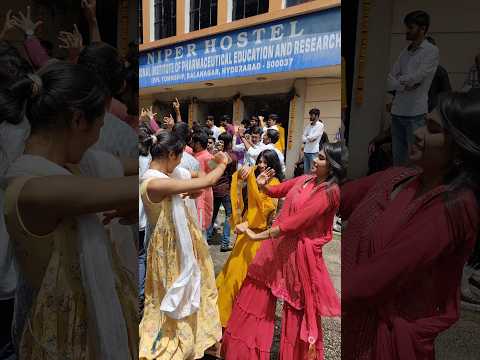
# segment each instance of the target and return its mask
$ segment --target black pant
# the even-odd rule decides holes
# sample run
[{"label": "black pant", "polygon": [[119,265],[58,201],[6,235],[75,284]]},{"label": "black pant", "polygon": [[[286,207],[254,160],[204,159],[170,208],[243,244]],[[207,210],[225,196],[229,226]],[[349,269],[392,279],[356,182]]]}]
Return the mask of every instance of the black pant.
[{"label": "black pant", "polygon": [[[0,328],[0,359],[5,358],[12,353],[11,344],[11,330],[13,318],[14,306],[14,299],[10,299],[8,300],[0,300],[0,311],[1,315]],[[8,345],[10,345],[10,349],[6,349]]]}]

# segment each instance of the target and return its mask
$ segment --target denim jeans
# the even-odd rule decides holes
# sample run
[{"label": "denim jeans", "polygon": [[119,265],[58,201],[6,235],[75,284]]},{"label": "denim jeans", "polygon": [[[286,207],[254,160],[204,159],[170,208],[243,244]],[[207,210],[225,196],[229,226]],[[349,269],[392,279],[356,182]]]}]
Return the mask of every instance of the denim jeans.
[{"label": "denim jeans", "polygon": [[225,212],[225,220],[223,230],[223,234],[221,243],[221,247],[225,248],[229,247],[230,243],[230,220],[232,213],[230,195],[227,195],[223,197],[214,197],[214,205],[212,221],[207,233],[208,239],[210,239],[213,234],[214,224],[219,211],[221,205],[223,205]]},{"label": "denim jeans", "polygon": [[318,156],[318,153],[304,153],[304,174],[309,174],[311,173],[313,164],[313,160]]},{"label": "denim jeans", "polygon": [[400,166],[405,165],[408,161],[409,146],[414,142],[414,134],[417,129],[425,125],[425,115],[424,114],[411,117],[392,115],[392,124],[391,128],[392,138],[392,142],[393,162],[394,166]]}]

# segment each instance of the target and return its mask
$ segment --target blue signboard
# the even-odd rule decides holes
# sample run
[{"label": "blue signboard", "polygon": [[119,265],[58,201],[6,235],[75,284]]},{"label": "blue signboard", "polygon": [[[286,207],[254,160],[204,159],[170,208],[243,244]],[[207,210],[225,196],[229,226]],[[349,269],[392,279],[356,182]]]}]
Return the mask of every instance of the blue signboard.
[{"label": "blue signboard", "polygon": [[340,7],[328,10],[290,18],[232,32],[220,34],[143,52],[140,55],[140,88],[171,85],[258,75],[307,69],[341,64],[341,16]]}]

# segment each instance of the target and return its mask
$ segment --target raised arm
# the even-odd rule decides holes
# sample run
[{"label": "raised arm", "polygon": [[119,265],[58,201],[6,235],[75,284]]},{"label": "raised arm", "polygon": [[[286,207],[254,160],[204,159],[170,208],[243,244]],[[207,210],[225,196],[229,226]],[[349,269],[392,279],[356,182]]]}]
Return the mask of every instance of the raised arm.
[{"label": "raised arm", "polygon": [[272,169],[268,168],[257,177],[257,182],[258,188],[269,196],[273,198],[284,198],[294,185],[299,181],[303,181],[307,178],[305,176],[293,178],[282,183],[274,186],[268,185],[269,181],[276,174]]},{"label": "raised arm", "polygon": [[156,202],[160,202],[167,196],[185,193],[192,193],[215,185],[218,180],[225,171],[228,160],[221,152],[216,155],[218,157],[220,153],[221,160],[217,160],[218,166],[214,169],[204,176],[198,178],[194,178],[190,180],[164,179],[157,178],[153,180],[150,180],[147,186],[148,195],[151,201]]},{"label": "raised arm", "polygon": [[175,98],[175,102],[174,100],[173,105],[176,115],[176,122],[181,124],[182,120],[180,109],[180,104],[178,98]]},{"label": "raised arm", "polygon": [[288,217],[277,221],[276,226],[261,233],[256,234],[249,229],[245,229],[245,231],[252,240],[263,240],[283,234],[288,233],[297,232],[301,230],[312,226],[324,212],[332,208],[338,208],[340,200],[340,195],[338,187],[335,184],[335,188],[330,190],[332,194],[327,194],[327,191],[320,191],[308,201],[302,209],[303,210],[291,215]]},{"label": "raised arm", "polygon": [[84,10],[86,19],[89,27],[90,39],[91,43],[97,42],[101,42],[101,38],[97,20],[96,13],[96,4],[97,4],[96,0],[82,0],[81,5]]},{"label": "raised arm", "polygon": [[332,185],[332,189],[318,191],[315,195],[311,197],[309,201],[302,207],[301,212],[300,211],[278,222],[278,225],[282,233],[294,232],[303,229],[305,229],[311,226],[328,210],[334,208],[338,208],[340,201],[340,191],[337,185]]},{"label": "raised arm", "polygon": [[73,32],[60,31],[58,38],[63,44],[59,45],[60,49],[61,48],[67,49],[69,54],[69,61],[74,64],[77,63],[80,53],[83,48],[83,38],[76,24],[74,24]]},{"label": "raised arm", "polygon": [[27,6],[26,15],[25,15],[20,11],[18,16],[12,16],[13,25],[22,31],[25,35],[26,41],[25,39],[24,45],[26,52],[30,59],[35,68],[40,68],[45,65],[49,61],[49,57],[45,50],[38,39],[35,35],[36,30],[43,22],[41,21],[33,22],[31,18],[31,10],[30,6]]}]

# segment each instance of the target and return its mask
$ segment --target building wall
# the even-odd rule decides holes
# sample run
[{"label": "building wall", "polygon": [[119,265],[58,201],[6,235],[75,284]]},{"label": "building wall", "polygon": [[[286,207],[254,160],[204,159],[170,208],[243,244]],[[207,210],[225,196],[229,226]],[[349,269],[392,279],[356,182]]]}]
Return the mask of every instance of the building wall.
[{"label": "building wall", "polygon": [[441,62],[448,72],[453,89],[461,89],[469,69],[474,64],[474,56],[480,52],[480,23],[479,19],[480,9],[480,1],[464,0],[449,1],[427,0],[396,0],[393,7],[393,22],[391,30],[391,48],[390,63],[392,64],[398,54],[405,45],[403,21],[404,15],[411,11],[421,9],[429,13],[431,17],[430,35],[435,39],[440,50]]},{"label": "building wall", "polygon": [[[348,177],[355,178],[365,175],[368,169],[368,142],[380,132],[382,124],[385,120],[384,103],[386,91],[386,79],[390,66],[389,62],[390,54],[391,32],[384,29],[391,29],[392,25],[393,9],[394,0],[372,1],[368,24],[368,46],[366,50],[366,62],[364,66],[364,75],[365,79],[363,99],[363,104],[357,104],[355,100],[356,90],[353,90],[353,97],[350,110],[349,147],[350,157],[349,162]],[[361,39],[357,36],[354,81],[354,85],[358,75],[358,56],[361,45]],[[360,4],[357,34],[360,34],[362,8],[363,2]]]},{"label": "building wall", "polygon": [[190,0],[177,0],[177,6],[176,13],[177,19],[176,30],[177,28],[176,36],[155,41],[152,35],[154,32],[152,15],[154,10],[153,3],[154,0],[142,0],[143,16],[144,43],[140,47],[140,51],[165,46],[179,42],[214,34],[231,31],[241,28],[253,26],[277,19],[281,19],[324,9],[335,7],[341,5],[341,0],[315,0],[288,8],[284,8],[284,0],[270,0],[269,5],[269,11],[263,14],[235,21],[231,20],[231,4],[233,0],[218,0],[217,25],[212,27],[207,28],[192,32],[187,32],[185,19],[188,12]]},{"label": "building wall", "polygon": [[334,139],[341,125],[341,80],[337,78],[328,79],[316,78],[310,78],[306,80],[306,86],[305,107],[303,115],[303,123],[305,127],[309,122],[309,110],[313,108],[318,108],[321,112],[321,118],[324,123],[327,134],[330,140]]},{"label": "building wall", "polygon": [[[349,146],[351,159],[349,167],[349,177],[354,178],[365,175],[368,169],[368,143],[383,129],[387,127],[390,121],[390,115],[385,112],[385,104],[390,101],[390,96],[386,94],[386,77],[402,48],[407,45],[404,34],[403,17],[410,11],[421,9],[427,11],[431,17],[430,35],[435,39],[440,50],[441,63],[449,73],[450,80],[454,90],[460,89],[467,75],[468,70],[474,64],[474,56],[480,52],[480,23],[477,18],[480,11],[480,1],[461,0],[450,2],[431,0],[383,0],[371,2],[371,7],[368,25],[368,40],[367,57],[365,68],[364,102],[360,105],[355,103],[355,88],[350,109],[351,113]],[[358,67],[358,50],[361,48],[360,39],[357,39],[357,50],[356,66]],[[357,67],[354,77],[355,81],[359,72]],[[360,34],[360,23],[359,21],[358,34]]]}]

